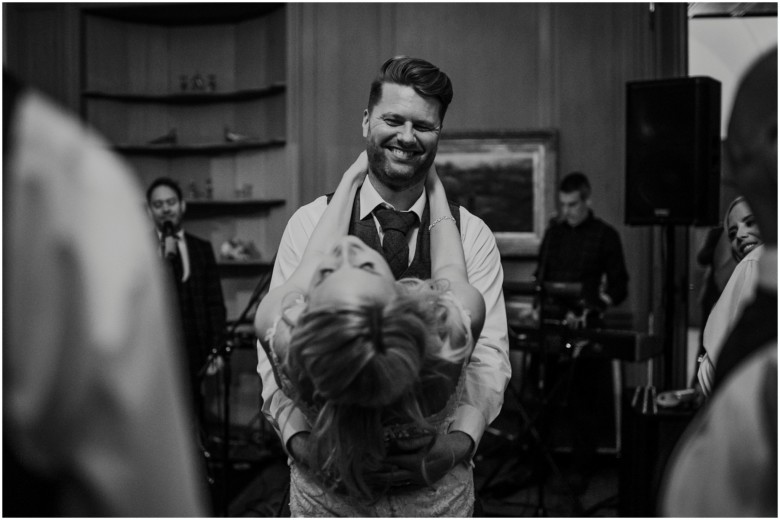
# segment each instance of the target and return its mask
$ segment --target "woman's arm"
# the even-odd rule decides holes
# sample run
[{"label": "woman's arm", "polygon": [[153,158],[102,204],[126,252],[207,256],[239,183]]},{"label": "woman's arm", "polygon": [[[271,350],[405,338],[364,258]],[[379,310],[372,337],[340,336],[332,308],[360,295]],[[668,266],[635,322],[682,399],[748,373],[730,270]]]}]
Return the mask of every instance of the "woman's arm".
[{"label": "woman's arm", "polygon": [[305,294],[316,269],[333,245],[335,240],[347,234],[351,215],[351,210],[356,192],[366,176],[368,165],[366,152],[364,150],[344,174],[328,206],[317,224],[305,249],[299,265],[285,283],[271,290],[258,307],[255,318],[255,326],[258,337],[262,338],[267,330],[281,311],[284,298],[291,294]]},{"label": "woman's arm", "polygon": [[449,286],[455,296],[461,303],[471,316],[472,333],[474,338],[478,338],[484,323],[485,313],[485,307],[484,300],[480,292],[469,283],[464,253],[460,234],[451,213],[444,188],[433,164],[428,173],[426,184],[426,189],[428,193],[431,229],[430,229],[431,273],[433,279],[444,279],[449,281]]}]

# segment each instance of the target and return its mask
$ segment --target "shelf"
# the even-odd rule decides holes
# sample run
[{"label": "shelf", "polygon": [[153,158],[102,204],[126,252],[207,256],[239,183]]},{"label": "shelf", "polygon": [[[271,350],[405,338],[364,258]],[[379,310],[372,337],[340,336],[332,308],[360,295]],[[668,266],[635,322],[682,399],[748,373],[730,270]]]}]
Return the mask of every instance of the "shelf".
[{"label": "shelf", "polygon": [[201,104],[257,100],[279,94],[286,90],[285,84],[280,82],[269,85],[265,87],[239,90],[230,92],[187,92],[163,94],[121,93],[115,93],[100,91],[85,91],[82,95],[87,98],[97,100],[108,100],[138,103],[159,103],[185,105],[190,104],[194,105]]},{"label": "shelf", "polygon": [[194,199],[192,200],[187,200],[187,213],[189,217],[210,216],[221,214],[228,215],[248,214],[262,212],[274,207],[282,206],[287,202],[283,199],[249,199],[227,200],[204,200]]},{"label": "shelf", "polygon": [[270,269],[274,266],[271,262],[263,260],[251,260],[243,261],[219,259],[217,261],[218,267],[222,269],[256,270],[266,270]]},{"label": "shelf", "polygon": [[283,147],[287,142],[282,139],[274,139],[267,141],[246,141],[221,143],[223,142],[209,143],[167,145],[169,144],[149,144],[141,145],[119,144],[114,146],[115,150],[127,155],[139,155],[162,156],[172,157],[198,154],[203,155],[212,155],[237,152],[237,151]]},{"label": "shelf", "polygon": [[283,3],[228,3],[216,5],[208,3],[146,3],[144,4],[86,8],[84,13],[132,23],[143,23],[168,26],[209,25],[224,23],[235,23],[243,21],[248,18],[254,18],[263,16],[283,6]]}]

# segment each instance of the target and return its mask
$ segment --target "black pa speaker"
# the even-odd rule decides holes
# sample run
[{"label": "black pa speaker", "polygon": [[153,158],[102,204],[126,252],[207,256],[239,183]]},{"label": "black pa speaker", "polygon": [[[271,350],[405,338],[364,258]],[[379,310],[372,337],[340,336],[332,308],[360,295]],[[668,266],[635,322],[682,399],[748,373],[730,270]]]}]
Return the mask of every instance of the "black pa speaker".
[{"label": "black pa speaker", "polygon": [[719,225],[720,159],[720,119],[721,83],[709,77],[687,77],[669,79],[627,82],[626,198],[625,223],[631,225]]}]

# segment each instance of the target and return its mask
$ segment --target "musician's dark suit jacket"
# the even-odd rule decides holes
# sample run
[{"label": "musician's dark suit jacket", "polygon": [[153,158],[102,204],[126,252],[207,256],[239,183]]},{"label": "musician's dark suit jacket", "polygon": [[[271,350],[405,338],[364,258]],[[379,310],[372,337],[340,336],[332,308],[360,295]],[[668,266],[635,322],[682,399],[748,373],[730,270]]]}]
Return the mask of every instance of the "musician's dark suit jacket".
[{"label": "musician's dark suit jacket", "polygon": [[199,395],[198,372],[203,366],[212,348],[217,347],[222,338],[226,323],[226,311],[218,269],[211,243],[186,232],[184,236],[188,250],[190,273],[186,283],[176,279],[176,289],[181,316],[181,323],[184,343],[186,347],[193,390]]}]

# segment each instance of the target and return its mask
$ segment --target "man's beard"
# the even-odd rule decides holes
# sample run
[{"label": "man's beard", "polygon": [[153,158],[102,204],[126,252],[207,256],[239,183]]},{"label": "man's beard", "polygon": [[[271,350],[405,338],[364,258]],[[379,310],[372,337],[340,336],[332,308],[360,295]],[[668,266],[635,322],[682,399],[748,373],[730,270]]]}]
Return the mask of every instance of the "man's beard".
[{"label": "man's beard", "polygon": [[378,181],[388,188],[394,191],[402,191],[425,180],[428,170],[435,160],[436,150],[426,156],[425,160],[417,166],[411,171],[405,170],[399,172],[396,168],[386,156],[386,149],[369,140],[367,147],[367,153],[369,166],[369,170],[373,173]]}]

